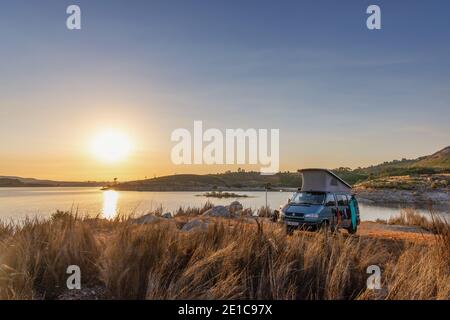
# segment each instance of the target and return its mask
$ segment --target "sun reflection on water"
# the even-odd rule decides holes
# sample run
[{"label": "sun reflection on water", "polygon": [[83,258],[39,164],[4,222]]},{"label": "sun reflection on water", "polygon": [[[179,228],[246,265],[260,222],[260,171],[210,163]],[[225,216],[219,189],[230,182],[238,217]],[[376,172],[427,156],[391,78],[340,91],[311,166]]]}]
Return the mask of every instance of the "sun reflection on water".
[{"label": "sun reflection on water", "polygon": [[102,213],[103,217],[107,219],[111,219],[114,218],[117,213],[117,207],[119,195],[120,194],[116,191],[113,190],[103,191],[103,202]]}]

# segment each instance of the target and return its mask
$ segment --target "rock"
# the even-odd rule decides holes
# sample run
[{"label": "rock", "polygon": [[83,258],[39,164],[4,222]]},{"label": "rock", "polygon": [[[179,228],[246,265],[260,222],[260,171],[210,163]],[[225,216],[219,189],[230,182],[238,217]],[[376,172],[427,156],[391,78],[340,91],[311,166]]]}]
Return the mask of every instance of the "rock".
[{"label": "rock", "polygon": [[238,201],[234,201],[228,206],[229,211],[233,214],[239,211],[243,210],[243,205]]},{"label": "rock", "polygon": [[162,219],[152,214],[147,214],[135,219],[134,220],[133,222],[137,224],[146,224],[153,223]]},{"label": "rock", "polygon": [[229,208],[221,205],[217,206],[215,206],[203,213],[204,216],[221,217],[231,217],[231,214]]},{"label": "rock", "polygon": [[208,223],[197,219],[187,222],[181,229],[182,231],[186,231],[188,232],[197,229],[203,230],[207,230],[208,224]]},{"label": "rock", "polygon": [[160,216],[163,218],[169,219],[173,218],[173,216],[171,212],[167,212],[163,214]]},{"label": "rock", "polygon": [[237,212],[239,216],[244,217],[249,217],[253,216],[253,212],[251,208],[245,208],[247,209],[240,210]]}]

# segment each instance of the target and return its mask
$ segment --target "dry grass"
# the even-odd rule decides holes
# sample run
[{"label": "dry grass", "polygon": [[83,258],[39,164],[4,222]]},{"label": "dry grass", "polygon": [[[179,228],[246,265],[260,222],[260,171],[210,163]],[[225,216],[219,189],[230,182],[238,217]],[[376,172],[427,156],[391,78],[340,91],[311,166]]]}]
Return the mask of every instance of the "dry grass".
[{"label": "dry grass", "polygon": [[66,281],[66,268],[70,265],[78,265],[89,280],[97,278],[98,270],[95,263],[100,254],[100,248],[89,225],[74,216],[68,216],[63,218],[54,219],[44,222],[40,222],[33,220],[26,221],[23,226],[7,227],[8,236],[0,240],[0,298],[25,299],[40,297],[53,298],[64,288]]},{"label": "dry grass", "polygon": [[[134,224],[126,219],[107,221],[100,219],[83,219],[72,216],[61,215],[47,222],[27,221],[23,226],[0,225],[0,299],[56,298],[64,290],[67,266],[73,264],[79,265],[82,271],[82,287],[102,286],[106,294],[105,298],[118,299],[375,299],[450,299],[450,286],[449,225],[436,234],[436,243],[431,246],[337,234],[300,232],[288,237],[281,226],[275,223],[261,223],[251,224],[235,219],[233,223],[225,219],[211,219],[207,229],[192,230],[188,233],[179,229],[183,223],[173,223],[173,219],[161,219],[154,223],[143,225]],[[371,265],[381,266],[384,291],[375,293],[366,289],[366,268]]]},{"label": "dry grass", "polygon": [[430,214],[429,217],[424,216],[412,208],[401,209],[399,216],[392,217],[387,220],[376,219],[376,223],[382,223],[392,225],[415,226],[431,232],[437,235],[447,234],[449,232],[448,225],[448,221],[443,217],[439,215],[434,213],[433,210],[429,210]]},{"label": "dry grass", "polygon": [[274,211],[270,208],[270,206],[262,206],[258,209],[257,210],[257,216],[260,217],[272,217]]},{"label": "dry grass", "polygon": [[210,209],[214,206],[214,204],[208,200],[205,203],[202,207],[198,208],[199,207],[179,207],[179,208],[176,213],[177,216],[188,216],[192,217],[193,216],[197,216],[202,214]]}]

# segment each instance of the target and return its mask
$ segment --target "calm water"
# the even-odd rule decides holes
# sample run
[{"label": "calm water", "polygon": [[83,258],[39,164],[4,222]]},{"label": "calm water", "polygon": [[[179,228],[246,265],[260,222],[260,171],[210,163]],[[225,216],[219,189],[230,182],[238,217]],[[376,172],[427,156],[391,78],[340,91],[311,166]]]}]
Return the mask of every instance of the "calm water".
[{"label": "calm water", "polygon": [[[77,210],[80,214],[94,216],[100,214],[106,218],[110,218],[119,213],[127,215],[131,213],[144,214],[151,210],[161,206],[168,211],[174,211],[180,207],[195,206],[201,206],[209,199],[198,195],[202,192],[143,192],[121,191],[102,191],[97,188],[65,187],[63,188],[0,188],[0,220],[20,221],[27,217],[47,218],[57,210]],[[394,215],[399,215],[400,207],[383,207],[371,205],[360,204],[361,220],[387,219]],[[265,205],[265,192],[244,192],[250,197],[235,199],[230,198],[226,199],[209,198],[210,201],[217,205],[225,205],[234,200],[240,201],[244,207],[258,208]],[[268,204],[274,209],[278,209],[280,205],[284,204],[292,194],[291,192],[268,192]]]}]

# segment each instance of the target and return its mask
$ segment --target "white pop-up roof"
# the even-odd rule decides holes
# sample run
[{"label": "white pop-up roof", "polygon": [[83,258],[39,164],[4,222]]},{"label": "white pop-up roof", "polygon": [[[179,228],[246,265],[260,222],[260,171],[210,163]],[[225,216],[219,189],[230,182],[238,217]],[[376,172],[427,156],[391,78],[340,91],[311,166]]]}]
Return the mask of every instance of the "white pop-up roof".
[{"label": "white pop-up roof", "polygon": [[298,170],[302,176],[302,186],[301,191],[313,191],[336,192],[350,192],[352,188],[350,184],[349,184],[332,172],[326,169],[315,169],[304,169]]}]

